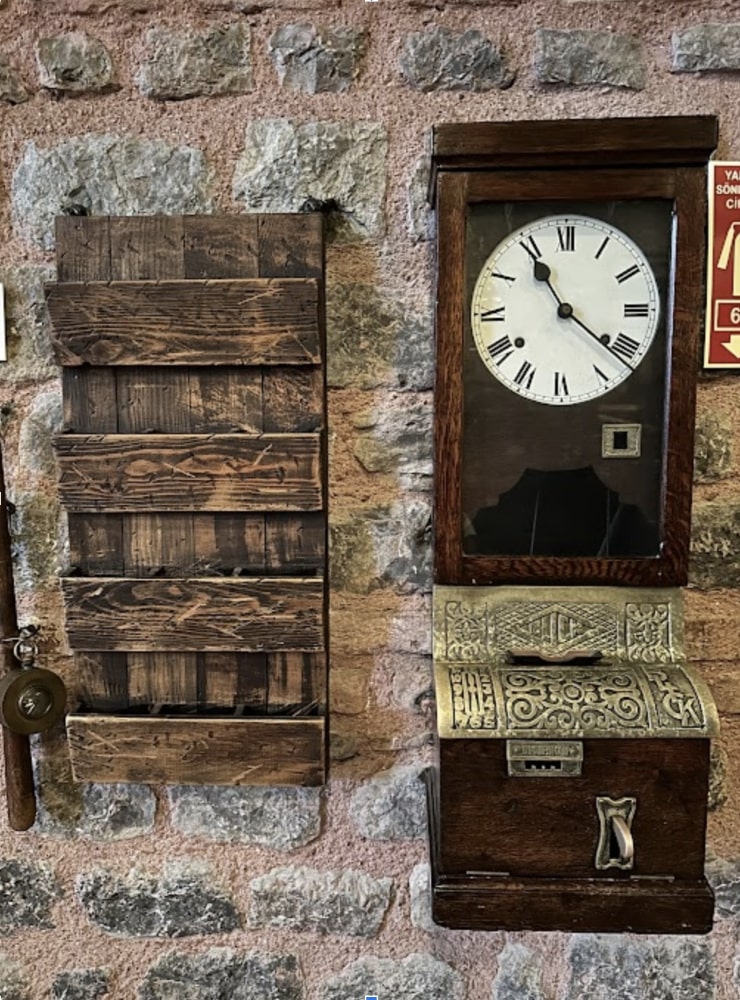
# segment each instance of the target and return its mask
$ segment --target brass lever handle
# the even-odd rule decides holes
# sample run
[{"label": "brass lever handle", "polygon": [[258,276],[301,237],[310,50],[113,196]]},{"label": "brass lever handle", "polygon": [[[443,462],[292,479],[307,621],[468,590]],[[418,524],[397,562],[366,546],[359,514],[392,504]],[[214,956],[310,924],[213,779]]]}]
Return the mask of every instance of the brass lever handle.
[{"label": "brass lever handle", "polygon": [[620,861],[624,864],[630,864],[634,858],[634,840],[630,828],[624,818],[618,815],[614,815],[610,818],[619,849],[620,855]]}]

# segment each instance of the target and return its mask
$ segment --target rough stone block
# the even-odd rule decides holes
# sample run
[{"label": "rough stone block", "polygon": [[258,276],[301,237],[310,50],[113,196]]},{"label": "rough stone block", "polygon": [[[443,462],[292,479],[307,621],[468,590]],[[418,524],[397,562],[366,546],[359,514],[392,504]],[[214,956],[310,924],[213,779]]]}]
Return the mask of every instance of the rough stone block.
[{"label": "rough stone block", "polygon": [[296,957],[290,954],[274,955],[259,953],[237,953],[229,949],[221,948],[198,954],[170,952],[158,960],[149,970],[138,991],[138,1000],[244,1000],[304,1000],[304,990]]},{"label": "rough stone block", "polygon": [[32,142],[28,143],[12,180],[11,190],[14,225],[18,235],[45,249],[54,247],[53,220],[73,204],[80,205],[91,215],[189,214],[210,213],[214,206],[211,194],[212,177],[202,151],[186,146],[175,146],[163,141],[104,135],[87,135],[70,139],[48,149],[41,149]]},{"label": "rough stone block", "polygon": [[630,939],[622,935],[585,935],[572,936],[568,950],[569,976],[563,1000],[614,1000],[615,974],[619,974],[619,1000],[689,1000],[713,1000],[715,987],[715,967],[711,948],[706,939],[679,936]]},{"label": "rough stone block", "polygon": [[692,516],[692,527],[690,579],[693,584],[702,588],[721,587],[735,587],[740,585],[740,504],[715,502],[695,505]]},{"label": "rough stone block", "polygon": [[478,30],[471,29],[459,34],[447,28],[436,26],[424,31],[410,34],[406,40],[400,62],[401,72],[406,82],[416,89],[425,92],[437,90],[456,91],[483,91],[511,86],[514,77],[508,69],[502,52]]},{"label": "rough stone block", "polygon": [[0,100],[12,105],[17,105],[30,99],[31,93],[25,84],[20,74],[14,67],[5,53],[0,53]]},{"label": "rough stone block", "polygon": [[40,85],[46,89],[59,93],[76,94],[110,90],[117,86],[111,56],[104,44],[100,40],[80,31],[40,38],[37,47]]},{"label": "rough stone block", "polygon": [[250,881],[251,905],[249,913],[249,925],[254,928],[266,926],[288,928],[294,930],[368,937],[377,933],[390,903],[393,881],[389,878],[376,879],[360,871],[335,872],[296,867],[275,869]]},{"label": "rough stone block", "polygon": [[465,995],[464,983],[461,976],[452,967],[428,954],[413,954],[400,961],[367,956],[349,964],[338,974],[326,980],[319,988],[318,1000],[347,1000],[351,998],[372,995],[402,1000],[462,1000]]},{"label": "rough stone block", "polygon": [[346,662],[340,657],[334,657],[331,672],[330,702],[332,715],[346,715],[355,716],[360,715],[367,710],[369,684],[371,668],[365,665],[357,665],[357,661],[353,658]]},{"label": "rough stone block", "polygon": [[343,92],[348,90],[358,73],[361,59],[364,53],[366,38],[364,31],[349,27],[338,27],[319,31],[310,23],[294,23],[281,26],[270,38],[269,51],[276,68],[281,85],[310,94],[326,92]]},{"label": "rough stone block", "polygon": [[110,870],[98,869],[79,875],[76,881],[77,897],[92,922],[107,932],[118,935],[144,937],[182,937],[191,935],[228,932],[240,927],[240,921],[232,900],[226,891],[214,883],[211,871],[207,866],[193,863],[174,862],[165,866],[162,878],[153,877],[134,869],[125,880]]},{"label": "rough stone block", "polygon": [[133,784],[104,784],[76,783],[72,777],[66,742],[60,741],[49,748],[49,753],[44,746],[36,756],[36,779],[38,810],[34,832],[53,837],[77,837],[90,840],[111,841],[131,839],[151,832],[154,825],[156,806],[156,797],[149,786]]},{"label": "rough stone block", "polygon": [[535,59],[535,71],[538,80],[543,83],[577,85],[602,85],[641,90],[646,86],[646,68],[641,44],[638,38],[605,31],[580,30],[566,31],[539,29],[537,33],[537,45]]},{"label": "rough stone block", "polygon": [[4,285],[8,355],[8,364],[0,364],[0,387],[5,383],[16,385],[28,381],[39,381],[58,376],[59,370],[53,359],[50,336],[50,326],[45,304],[44,283],[53,280],[55,273],[53,268],[48,265],[27,264],[0,268],[0,283]]},{"label": "rough stone block", "polygon": [[327,294],[327,379],[330,387],[369,389],[381,387],[415,390],[431,389],[434,382],[433,324],[430,314],[426,316],[402,306],[397,296],[369,284],[354,283],[329,286]]},{"label": "rough stone block", "polygon": [[392,694],[393,703],[398,707],[410,712],[425,714],[428,705],[432,702],[434,697],[432,659],[427,656],[405,655],[393,654],[390,659]]},{"label": "rough stone block", "polygon": [[355,422],[360,432],[355,443],[354,454],[366,471],[388,474],[395,473],[402,488],[410,490],[431,491],[433,468],[433,436],[432,429],[433,419],[431,394],[419,394],[405,399],[391,400],[373,414],[358,417]]},{"label": "rough stone block", "polygon": [[243,787],[175,786],[168,789],[171,808],[171,821],[174,828],[184,835],[205,837],[211,840],[253,844],[280,850],[291,850],[308,844],[319,836],[321,829],[321,806],[320,789],[291,787]]},{"label": "rough stone block", "polygon": [[63,561],[63,526],[61,522],[59,505],[55,496],[50,495],[48,491],[24,490],[13,493],[13,501],[15,505],[13,538],[17,556],[15,568],[15,580],[17,597],[51,582],[61,574]]},{"label": "rough stone block", "polygon": [[414,595],[419,597],[415,602],[408,601],[403,609],[393,618],[391,626],[391,633],[386,647],[393,653],[410,653],[426,655],[431,655],[432,619],[431,598],[427,595]]},{"label": "rough stone block", "polygon": [[4,955],[0,954],[0,1000],[33,1000],[24,971],[18,963]]},{"label": "rough stone block", "polygon": [[378,236],[384,228],[383,207],[386,183],[387,136],[383,126],[370,122],[345,123],[333,122],[311,122],[299,125],[283,119],[254,121],[247,127],[244,152],[238,159],[233,178],[233,197],[251,212],[297,212],[308,201],[333,204],[342,221],[340,230],[345,236]]},{"label": "rough stone block", "polygon": [[424,154],[418,159],[408,185],[407,202],[408,233],[414,242],[422,242],[432,239],[434,234],[434,214],[428,200],[431,161],[428,154]]},{"label": "rough stone block", "polygon": [[379,586],[394,585],[405,591],[431,590],[431,507],[424,499],[395,504],[391,507],[368,509],[335,521],[331,526],[331,567],[330,578],[333,588],[359,593],[367,593]]},{"label": "rough stone block", "polygon": [[85,969],[63,972],[57,975],[52,984],[51,994],[52,1000],[98,1000],[108,993],[108,972],[104,969]]},{"label": "rough stone block", "polygon": [[706,865],[706,875],[715,893],[715,912],[717,917],[726,918],[733,918],[740,914],[740,861],[736,859],[714,858]]},{"label": "rough stone block", "polygon": [[55,926],[51,918],[51,911],[54,904],[62,895],[62,891],[50,867],[47,865],[6,858],[0,860],[0,933],[7,934],[19,929],[32,928],[48,929]]},{"label": "rough stone block", "polygon": [[138,87],[145,96],[158,100],[178,100],[203,95],[208,96],[245,93],[252,89],[252,74],[249,27],[243,23],[216,26],[202,31],[175,31],[169,26],[157,26],[150,28],[146,35],[147,54],[137,76]]},{"label": "rough stone block", "polygon": [[429,863],[420,863],[413,868],[409,880],[410,908],[412,926],[427,932],[433,932],[439,929],[433,920],[432,915],[431,880],[430,867]]},{"label": "rough stone block", "polygon": [[707,23],[692,26],[683,31],[674,33],[672,39],[672,70],[677,72],[720,71],[733,71],[740,70],[740,23]]},{"label": "rough stone block", "polygon": [[351,819],[362,836],[374,840],[413,839],[425,837],[427,828],[426,793],[419,765],[398,767],[381,773],[358,788],[352,795],[350,809]]},{"label": "rough stone block", "polygon": [[706,414],[697,421],[695,442],[694,475],[697,482],[713,482],[724,478],[731,474],[733,461],[732,448],[733,427],[729,420],[712,414]]},{"label": "rough stone block", "polygon": [[26,416],[21,423],[19,445],[19,459],[26,470],[40,476],[52,478],[56,475],[55,456],[52,443],[52,436],[61,430],[62,422],[62,406],[61,387],[57,385],[52,389],[45,390],[36,395]]},{"label": "rough stone block", "polygon": [[546,1000],[542,982],[542,958],[530,949],[519,943],[507,942],[498,959],[498,971],[493,983],[492,1000]]},{"label": "rough stone block", "polygon": [[718,740],[713,740],[711,746],[708,797],[707,805],[710,811],[715,811],[723,806],[728,796],[726,785],[728,760],[726,752]]}]

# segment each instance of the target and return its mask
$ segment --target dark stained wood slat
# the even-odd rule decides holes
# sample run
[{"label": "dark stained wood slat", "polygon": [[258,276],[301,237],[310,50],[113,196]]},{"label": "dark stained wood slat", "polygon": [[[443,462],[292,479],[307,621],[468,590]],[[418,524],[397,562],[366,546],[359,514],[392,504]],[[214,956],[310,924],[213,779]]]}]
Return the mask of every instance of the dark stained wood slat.
[{"label": "dark stained wood slat", "polygon": [[114,652],[98,653],[76,653],[75,660],[75,675],[74,696],[86,707],[94,706],[96,710],[120,710],[129,706],[127,654]]},{"label": "dark stained wood slat", "polygon": [[56,355],[62,365],[197,365],[315,364],[319,362],[317,283],[313,279],[241,280],[211,280],[149,281],[50,284],[47,288],[47,303],[52,323]]},{"label": "dark stained wood slat", "polygon": [[248,651],[291,650],[314,651],[323,649],[323,585],[322,580],[274,577],[263,579],[243,578],[137,579],[67,578],[62,581],[70,645],[79,650],[152,651]]},{"label": "dark stained wood slat", "polygon": [[[166,432],[185,433],[191,430],[189,408],[190,386],[188,370],[183,368],[132,367],[111,367],[116,377],[120,433]],[[184,278],[183,225],[181,217],[138,217],[111,219],[111,278],[130,281]],[[194,560],[192,515],[188,513],[161,515],[147,511],[128,516],[118,516],[121,522],[124,567],[128,575],[141,576],[161,572],[180,575]],[[151,654],[129,654],[129,697],[131,703],[192,702],[195,697],[196,675],[194,654],[178,652],[165,655],[155,652]]]},{"label": "dark stained wood slat", "polygon": [[267,655],[263,653],[210,653],[197,653],[198,665],[198,678],[199,704],[209,708],[218,707],[242,707],[252,712],[256,711],[264,714],[266,709],[267,689]]},{"label": "dark stained wood slat", "polygon": [[243,719],[183,717],[121,717],[97,715],[70,715],[66,720],[74,778],[78,781],[240,785],[318,785],[324,782],[324,719]]},{"label": "dark stained wood slat", "polygon": [[183,220],[184,277],[198,279],[218,277],[223,278],[246,278],[259,276],[258,260],[259,244],[258,215],[243,215],[239,216],[185,216]]},{"label": "dark stained wood slat", "polygon": [[324,425],[324,395],[323,374],[321,368],[280,368],[264,368],[263,373],[263,431],[268,432],[308,432],[321,429]]},{"label": "dark stained wood slat", "polygon": [[112,277],[111,262],[110,219],[105,217],[58,216],[55,220],[56,261],[58,282],[83,282],[91,280],[106,280]]},{"label": "dark stained wood slat", "polygon": [[281,652],[267,654],[268,674],[268,699],[267,710],[269,714],[300,713],[310,709],[322,715],[326,704],[324,685],[326,666],[326,656],[324,652],[310,653]]},{"label": "dark stained wood slat", "polygon": [[62,373],[63,397],[63,427],[66,432],[81,433],[114,433],[118,432],[117,389],[115,371],[109,368],[93,367],[63,368]]},{"label": "dark stained wood slat", "polygon": [[263,514],[218,513],[194,515],[193,522],[197,558],[194,570],[198,575],[207,575],[209,568],[213,575],[223,575],[264,574],[266,567],[265,544],[265,518]]},{"label": "dark stained wood slat", "polygon": [[258,217],[259,241],[259,276],[265,278],[313,277],[322,278],[324,269],[323,248],[323,218],[317,214],[296,215],[284,214],[267,214]]},{"label": "dark stained wood slat", "polygon": [[319,437],[315,435],[211,435],[207,436],[185,435],[149,435],[60,435],[55,438],[60,475],[60,498],[68,510],[83,512],[209,510],[310,510],[322,507],[322,492],[319,471]]},{"label": "dark stained wood slat", "polygon": [[176,656],[171,652],[127,652],[129,705],[144,705],[161,704],[179,706],[193,706],[197,704],[197,654],[178,652]]},{"label": "dark stained wood slat", "polygon": [[102,575],[106,576],[123,575],[124,567],[122,540],[123,540],[121,519],[99,514],[78,514],[71,512],[68,518],[68,526],[70,561],[70,568],[89,576]]},{"label": "dark stained wood slat", "polygon": [[276,514],[267,515],[265,519],[266,570],[271,573],[307,573],[320,571],[324,565],[326,548],[325,531],[325,514],[317,512],[302,515]]},{"label": "dark stained wood slat", "polygon": [[262,390],[263,376],[262,369],[192,368],[188,371],[190,383],[190,430],[194,433],[223,433],[236,432],[259,433],[266,429],[263,423],[263,399]]}]

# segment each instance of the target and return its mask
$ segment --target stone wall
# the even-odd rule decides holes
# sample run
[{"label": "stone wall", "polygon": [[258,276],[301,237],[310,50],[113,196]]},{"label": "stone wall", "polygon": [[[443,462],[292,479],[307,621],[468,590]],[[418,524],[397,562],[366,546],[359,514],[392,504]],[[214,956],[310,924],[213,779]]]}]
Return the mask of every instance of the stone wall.
[{"label": "stone wall", "polygon": [[132,1000],[356,1000],[372,993],[384,1000],[722,1000],[740,995],[740,686],[737,680],[740,604],[740,384],[730,375],[701,376],[691,588],[686,595],[690,652],[715,690],[724,729],[713,778],[709,868],[718,894],[717,929],[707,938],[481,934],[442,931],[430,922],[424,798],[419,775],[431,748],[430,531],[433,248],[425,199],[427,129],[439,121],[717,112],[721,118],[721,158],[740,157],[740,0],[202,0],[186,5],[166,0],[5,0],[0,3],[0,279],[6,287],[10,361],[0,367],[0,422],[17,542],[16,581],[24,619],[42,623],[45,663],[71,678],[56,577],[65,563],[63,524],[55,497],[50,435],[60,422],[59,378],[50,353],[41,284],[53,276],[53,216],[64,211],[117,214],[297,210],[310,200],[331,207],[328,265],[332,562],[332,774],[326,790],[76,786],[71,782],[62,735],[47,736],[34,748],[41,795],[38,825],[26,835],[0,829],[0,1000]]}]

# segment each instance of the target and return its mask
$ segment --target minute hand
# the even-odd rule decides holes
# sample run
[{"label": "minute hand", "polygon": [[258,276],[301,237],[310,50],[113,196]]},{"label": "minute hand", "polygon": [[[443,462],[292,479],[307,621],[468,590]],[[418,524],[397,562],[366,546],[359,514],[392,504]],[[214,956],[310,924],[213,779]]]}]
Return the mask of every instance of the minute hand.
[{"label": "minute hand", "polygon": [[634,372],[635,368],[616,352],[607,344],[602,341],[600,337],[596,334],[587,326],[573,313],[569,317],[597,342],[631,371]]}]

